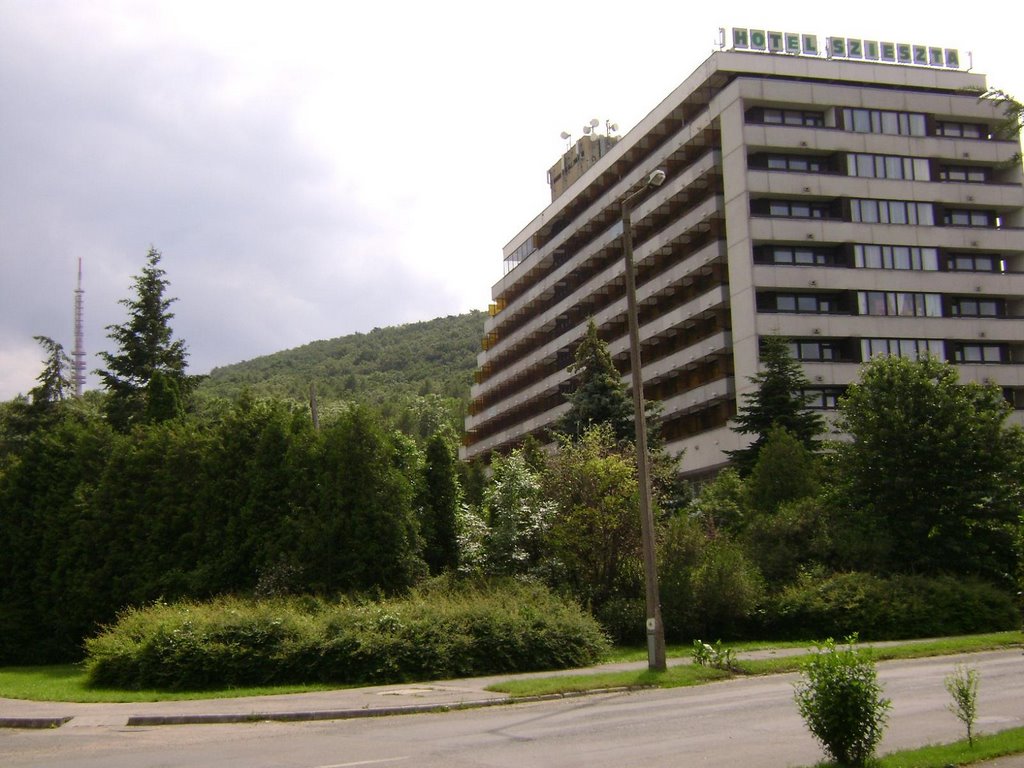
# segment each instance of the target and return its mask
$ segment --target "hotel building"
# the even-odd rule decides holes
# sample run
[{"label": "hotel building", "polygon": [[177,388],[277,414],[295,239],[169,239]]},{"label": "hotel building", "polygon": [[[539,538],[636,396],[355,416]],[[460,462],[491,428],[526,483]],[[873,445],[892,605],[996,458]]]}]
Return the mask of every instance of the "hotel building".
[{"label": "hotel building", "polygon": [[666,172],[664,184],[650,188],[631,212],[645,397],[662,404],[662,436],[686,476],[702,476],[726,464],[725,452],[747,443],[729,427],[759,365],[759,340],[770,333],[786,336],[810,381],[814,407],[833,410],[846,385],[857,379],[861,363],[880,353],[916,357],[927,352],[957,365],[962,380],[996,382],[1018,409],[1024,406],[1024,185],[1020,163],[1011,162],[1021,145],[994,134],[1002,111],[976,94],[986,89],[985,77],[943,63],[918,65],[811,55],[732,50],[715,52],[640,123],[621,138],[584,135],[549,172],[553,201],[504,248],[505,275],[492,288],[493,301],[473,386],[462,457],[471,459],[510,450],[530,434],[544,441],[566,409],[572,378],[567,369],[592,317],[628,386],[629,357],[621,217],[621,201],[657,168]]}]

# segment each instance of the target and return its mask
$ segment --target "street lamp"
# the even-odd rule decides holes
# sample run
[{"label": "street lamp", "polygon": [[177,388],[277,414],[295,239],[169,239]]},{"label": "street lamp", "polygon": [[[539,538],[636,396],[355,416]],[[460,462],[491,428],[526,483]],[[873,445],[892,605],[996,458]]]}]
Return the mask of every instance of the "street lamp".
[{"label": "street lamp", "polygon": [[646,626],[649,669],[653,671],[666,671],[665,642],[658,587],[650,473],[648,459],[646,425],[641,369],[641,362],[631,224],[632,209],[641,196],[650,188],[659,186],[665,181],[665,172],[659,169],[652,172],[639,188],[626,196],[621,205],[625,268],[632,384],[635,416],[635,434],[642,544],[645,578]]}]

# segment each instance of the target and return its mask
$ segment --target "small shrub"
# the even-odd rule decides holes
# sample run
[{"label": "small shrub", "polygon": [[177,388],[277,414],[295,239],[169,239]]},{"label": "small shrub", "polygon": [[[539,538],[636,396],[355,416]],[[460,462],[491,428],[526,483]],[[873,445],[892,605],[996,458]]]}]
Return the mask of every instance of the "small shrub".
[{"label": "small shrub", "polygon": [[973,748],[973,728],[977,713],[977,694],[979,678],[977,670],[957,664],[952,674],[945,678],[945,686],[954,701],[948,709],[965,724],[969,747]]},{"label": "small shrub", "polygon": [[796,684],[795,699],[800,713],[812,734],[822,745],[829,756],[841,766],[864,766],[871,757],[882,736],[891,702],[882,698],[874,664],[862,651],[852,648],[853,637],[840,649],[831,638],[818,647],[818,651],[803,668],[803,678]]},{"label": "small shrub", "polygon": [[724,648],[720,640],[713,646],[698,639],[693,644],[692,659],[694,663],[703,666],[726,670],[735,670],[735,654],[732,649]]}]

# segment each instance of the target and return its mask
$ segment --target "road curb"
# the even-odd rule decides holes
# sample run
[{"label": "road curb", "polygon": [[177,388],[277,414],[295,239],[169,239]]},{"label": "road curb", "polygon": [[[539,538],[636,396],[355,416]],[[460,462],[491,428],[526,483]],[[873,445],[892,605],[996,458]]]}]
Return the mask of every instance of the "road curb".
[{"label": "road curb", "polygon": [[627,692],[639,689],[633,686],[519,697],[509,696],[447,703],[414,705],[283,712],[261,712],[217,714],[171,715],[142,715],[129,717],[125,725],[134,727],[152,726],[219,724],[234,724],[260,722],[294,722],[350,719],[434,713],[525,703],[539,702],[604,694]]},{"label": "road curb", "polygon": [[34,718],[26,717],[0,717],[0,728],[25,729],[49,729],[58,728],[72,719],[71,715],[64,717],[38,717]]}]

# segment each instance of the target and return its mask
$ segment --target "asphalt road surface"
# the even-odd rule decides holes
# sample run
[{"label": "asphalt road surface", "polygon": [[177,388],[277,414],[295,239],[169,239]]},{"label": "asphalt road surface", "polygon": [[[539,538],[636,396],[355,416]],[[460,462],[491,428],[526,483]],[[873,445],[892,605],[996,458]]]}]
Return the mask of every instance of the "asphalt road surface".
[{"label": "asphalt road surface", "polygon": [[[599,768],[717,766],[724,768],[772,768],[813,764],[824,756],[801,721],[793,701],[794,674],[723,682],[694,688],[623,693],[447,713],[327,722],[108,728],[69,725],[50,731],[0,731],[0,767],[12,768],[53,766],[83,768],[165,768],[208,766],[223,768],[346,768],[360,766],[447,768],[499,768],[572,767]],[[881,752],[962,738],[963,726],[948,710],[950,698],[942,683],[958,661],[966,661],[980,672],[978,732],[989,732],[1024,725],[1024,654],[1017,650],[879,664],[880,678],[893,705]]]}]

